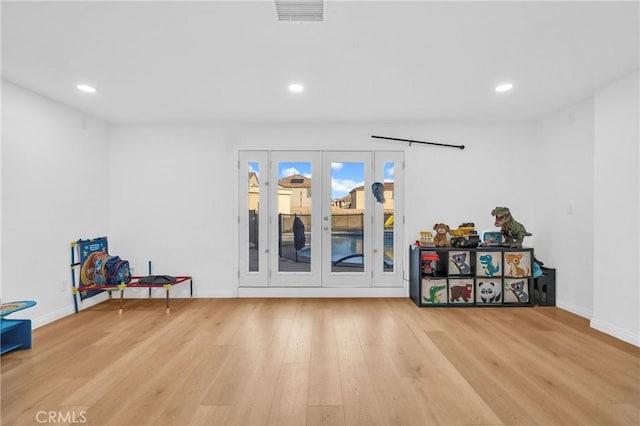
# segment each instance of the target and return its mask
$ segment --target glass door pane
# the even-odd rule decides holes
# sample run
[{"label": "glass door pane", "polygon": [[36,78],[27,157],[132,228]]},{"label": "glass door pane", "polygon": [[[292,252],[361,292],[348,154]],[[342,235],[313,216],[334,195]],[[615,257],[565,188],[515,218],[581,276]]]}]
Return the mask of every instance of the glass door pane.
[{"label": "glass door pane", "polygon": [[311,272],[311,227],[312,223],[311,213],[313,205],[311,195],[312,173],[312,162],[293,162],[283,161],[276,163],[278,174],[278,194],[277,198],[278,210],[278,271],[296,272]]},{"label": "glass door pane", "polygon": [[376,202],[374,209],[374,269],[374,287],[400,287],[404,285],[402,273],[404,267],[403,218],[403,152],[375,152],[374,171],[375,180],[383,185],[384,189],[383,194],[384,198],[383,202]]},{"label": "glass door pane", "polygon": [[318,203],[320,182],[321,182],[320,152],[316,151],[305,152],[287,151],[271,152],[271,185],[270,189],[271,211],[271,264],[270,286],[320,286],[321,280],[320,264],[321,246],[318,236],[320,227],[319,212],[315,207]]},{"label": "glass door pane", "polygon": [[331,162],[331,242],[330,246],[331,254],[331,272],[364,272],[365,259],[363,250],[364,230],[365,198],[364,194],[365,162]]},{"label": "glass door pane", "polygon": [[395,256],[394,249],[394,225],[395,221],[394,200],[394,182],[395,162],[384,162],[383,170],[384,180],[384,188],[383,221],[380,221],[383,228],[383,270],[386,272],[393,272]]},{"label": "glass door pane", "polygon": [[260,187],[259,183],[260,163],[256,162],[249,162],[248,165],[248,242],[249,272],[255,272],[260,270],[260,260],[258,255],[260,246],[259,236],[260,198]]},{"label": "glass door pane", "polygon": [[268,285],[268,249],[269,245],[268,222],[268,207],[269,203],[268,184],[268,151],[240,151],[239,156],[239,212],[238,216],[239,230],[239,258],[238,262],[239,272],[239,285],[245,287],[263,287]]},{"label": "glass door pane", "polygon": [[371,281],[371,203],[370,178],[372,167],[370,152],[324,152],[323,157],[323,172],[330,177],[323,181],[323,210],[322,235],[323,249],[322,264],[323,274],[322,281],[324,286],[359,287],[371,287]]}]

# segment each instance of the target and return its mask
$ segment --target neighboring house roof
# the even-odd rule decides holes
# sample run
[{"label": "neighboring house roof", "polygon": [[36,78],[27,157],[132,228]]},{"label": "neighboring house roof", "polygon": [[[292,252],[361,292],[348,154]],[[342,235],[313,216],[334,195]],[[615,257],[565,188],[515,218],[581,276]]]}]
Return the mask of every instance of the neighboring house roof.
[{"label": "neighboring house roof", "polygon": [[350,194],[348,194],[343,197],[338,199],[333,199],[332,202],[336,205],[346,205],[351,203],[351,200],[352,198]]},{"label": "neighboring house roof", "polygon": [[296,174],[280,179],[278,183],[281,186],[287,188],[311,188],[311,179],[298,174]]},{"label": "neighboring house roof", "polygon": [[259,183],[258,177],[256,173],[254,172],[249,172],[248,177],[249,182],[251,182],[253,178],[253,181],[254,179],[256,183]]}]

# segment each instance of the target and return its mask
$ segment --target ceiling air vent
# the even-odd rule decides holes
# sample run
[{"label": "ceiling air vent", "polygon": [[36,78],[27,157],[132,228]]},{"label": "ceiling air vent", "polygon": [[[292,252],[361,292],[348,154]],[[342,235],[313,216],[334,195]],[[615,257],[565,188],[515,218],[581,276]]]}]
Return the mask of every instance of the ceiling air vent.
[{"label": "ceiling air vent", "polygon": [[276,7],[279,21],[323,21],[324,0],[276,0]]}]

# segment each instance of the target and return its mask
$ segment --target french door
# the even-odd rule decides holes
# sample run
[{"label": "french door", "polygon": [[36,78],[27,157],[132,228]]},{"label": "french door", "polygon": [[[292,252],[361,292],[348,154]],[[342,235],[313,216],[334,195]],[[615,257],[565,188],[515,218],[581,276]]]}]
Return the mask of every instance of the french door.
[{"label": "french door", "polygon": [[328,175],[323,181],[323,199],[331,203],[324,203],[322,231],[323,254],[322,259],[322,269],[323,285],[329,287],[368,287],[372,285],[372,218],[372,197],[367,195],[372,179],[372,152],[324,152],[323,157],[323,169]]},{"label": "french door", "polygon": [[320,239],[321,211],[320,185],[322,184],[321,153],[317,151],[271,151],[270,156],[270,182],[269,186],[270,216],[269,234],[270,254],[270,285],[278,287],[321,287],[320,267],[322,247]]},{"label": "french door", "polygon": [[239,156],[239,286],[244,287],[402,287],[404,261],[403,224],[403,152],[339,151],[240,151]]}]

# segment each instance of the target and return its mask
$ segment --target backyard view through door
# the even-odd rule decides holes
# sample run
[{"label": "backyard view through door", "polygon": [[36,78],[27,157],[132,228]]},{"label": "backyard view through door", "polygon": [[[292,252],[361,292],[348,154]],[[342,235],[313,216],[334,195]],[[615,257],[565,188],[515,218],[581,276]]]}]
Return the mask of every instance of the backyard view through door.
[{"label": "backyard view through door", "polygon": [[324,152],[323,157],[323,170],[326,174],[323,183],[323,213],[322,238],[324,254],[322,259],[323,285],[334,287],[369,287],[372,283],[371,267],[372,263],[371,249],[372,245],[371,224],[373,203],[370,189],[372,174],[372,152]]},{"label": "backyard view through door", "polygon": [[239,271],[240,287],[401,287],[404,258],[402,248],[402,153],[397,152],[244,151],[239,154],[240,188],[240,254]]}]

